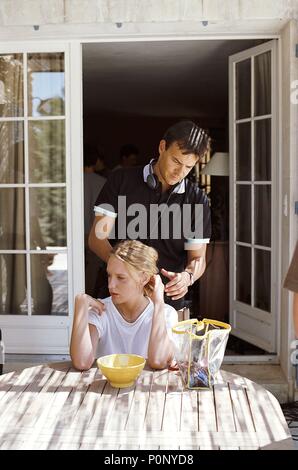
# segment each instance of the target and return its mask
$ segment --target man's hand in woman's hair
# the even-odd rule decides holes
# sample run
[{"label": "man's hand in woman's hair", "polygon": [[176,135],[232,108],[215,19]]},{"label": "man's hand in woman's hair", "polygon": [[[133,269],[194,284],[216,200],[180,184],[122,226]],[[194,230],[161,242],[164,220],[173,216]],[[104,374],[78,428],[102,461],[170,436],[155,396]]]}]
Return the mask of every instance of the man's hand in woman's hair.
[{"label": "man's hand in woman's hair", "polygon": [[104,303],[99,300],[97,300],[88,295],[89,294],[81,293],[83,294],[78,294],[75,299],[75,303],[76,303],[78,307],[81,306],[87,307],[87,310],[93,310],[100,315],[105,311],[105,307]]}]

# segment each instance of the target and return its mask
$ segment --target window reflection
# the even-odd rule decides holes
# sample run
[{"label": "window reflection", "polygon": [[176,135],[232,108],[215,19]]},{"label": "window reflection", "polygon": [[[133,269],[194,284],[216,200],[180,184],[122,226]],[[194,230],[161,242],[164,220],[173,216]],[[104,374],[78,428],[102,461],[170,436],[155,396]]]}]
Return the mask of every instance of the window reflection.
[{"label": "window reflection", "polygon": [[65,120],[53,120],[51,121],[35,121],[29,123],[29,179],[30,183],[65,183]]},{"label": "window reflection", "polygon": [[64,53],[36,53],[34,54],[28,54],[28,98],[29,116],[45,116],[64,115],[65,109],[64,60]]},{"label": "window reflection", "polygon": [[68,311],[67,259],[67,253],[56,253],[50,252],[46,254],[35,254],[31,255],[31,273],[32,315],[67,315]]},{"label": "window reflection", "polygon": [[24,115],[23,100],[23,54],[6,54],[0,56],[0,117],[20,117]]},{"label": "window reflection", "polygon": [[251,123],[242,123],[236,125],[236,179],[239,181],[251,181]]},{"label": "window reflection", "polygon": [[236,204],[236,240],[242,242],[251,243],[251,185],[237,185]]},{"label": "window reflection", "polygon": [[255,249],[255,271],[254,275],[255,291],[255,307],[259,308],[268,312],[272,311],[271,310],[271,252],[262,250]]},{"label": "window reflection", "polygon": [[247,304],[251,306],[251,248],[240,246],[236,246],[236,272],[237,270],[236,279],[236,296],[237,300]]},{"label": "window reflection", "polygon": [[255,57],[254,72],[255,70],[255,116],[267,115],[271,113],[271,51],[268,51]]},{"label": "window reflection", "polygon": [[12,250],[25,249],[25,192],[23,188],[0,188],[0,250]]},{"label": "window reflection", "polygon": [[26,294],[27,290],[26,277],[26,256],[22,254],[0,254],[0,290],[1,294],[0,299],[0,314],[9,315],[9,314],[16,315],[24,315],[28,313]]},{"label": "window reflection", "polygon": [[256,185],[255,188],[255,244],[270,247],[271,245],[271,187],[268,185]]},{"label": "window reflection", "polygon": [[266,119],[264,120],[259,120],[255,122],[255,175],[254,179],[257,181],[271,181],[271,119]]},{"label": "window reflection", "polygon": [[24,183],[24,145],[23,122],[0,122],[0,129],[0,184],[20,184]]},{"label": "window reflection", "polygon": [[236,119],[240,119],[247,118],[251,116],[251,60],[250,58],[240,62],[236,64]]},{"label": "window reflection", "polygon": [[30,188],[30,227],[31,249],[43,249],[47,246],[53,247],[53,246],[61,248],[66,247],[66,188]]}]

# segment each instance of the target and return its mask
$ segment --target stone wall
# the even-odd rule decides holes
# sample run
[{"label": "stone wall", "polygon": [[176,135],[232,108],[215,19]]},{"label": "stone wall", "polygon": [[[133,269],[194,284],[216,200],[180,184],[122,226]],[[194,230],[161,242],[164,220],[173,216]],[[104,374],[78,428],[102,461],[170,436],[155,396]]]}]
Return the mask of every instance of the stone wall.
[{"label": "stone wall", "polygon": [[115,23],[119,22],[132,23],[202,21],[237,21],[241,20],[298,19],[298,0],[170,0],[33,0],[0,0],[0,26],[16,26],[62,24]]}]

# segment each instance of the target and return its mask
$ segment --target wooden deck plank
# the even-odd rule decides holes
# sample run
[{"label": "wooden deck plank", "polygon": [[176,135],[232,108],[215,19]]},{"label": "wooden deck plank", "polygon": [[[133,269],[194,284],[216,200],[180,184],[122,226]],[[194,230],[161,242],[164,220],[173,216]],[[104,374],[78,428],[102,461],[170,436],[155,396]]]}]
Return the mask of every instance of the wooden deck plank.
[{"label": "wooden deck plank", "polygon": [[5,396],[6,392],[10,390],[14,383],[21,374],[22,371],[13,371],[8,373],[1,376],[0,377],[0,401]]},{"label": "wooden deck plank", "polygon": [[97,372],[97,369],[94,368],[83,372],[78,376],[78,381],[74,376],[74,383],[72,389],[68,395],[65,401],[62,409],[59,415],[59,423],[63,422],[63,426],[69,427],[75,418],[78,412],[86,394],[89,387],[94,380]]},{"label": "wooden deck plank", "polygon": [[118,445],[109,445],[104,448],[104,449],[97,444],[99,443],[90,444],[82,443],[79,448],[81,450],[119,450],[120,446]]},{"label": "wooden deck plank", "polygon": [[[236,431],[235,423],[232,404],[231,400],[230,391],[227,382],[224,380],[219,380],[213,385],[214,397],[215,409],[216,413],[217,427],[218,431]],[[220,370],[217,377],[220,378],[221,375]]]},{"label": "wooden deck plank", "polygon": [[188,390],[186,389],[182,391],[182,400],[181,413],[180,426],[180,430],[188,430],[197,431],[199,430],[198,409],[198,395],[197,391],[193,390]]},{"label": "wooden deck plank", "polygon": [[108,425],[109,420],[113,412],[119,390],[119,389],[113,387],[107,382],[103,390],[102,394],[98,397],[96,407],[94,410],[94,413],[88,425],[88,429],[97,430],[99,431],[105,429]]},{"label": "wooden deck plank", "polygon": [[162,423],[164,411],[165,396],[167,389],[168,373],[167,369],[162,371],[157,371],[153,373],[152,383],[147,411],[145,419],[144,428],[145,430],[150,431],[160,430],[162,426]]},{"label": "wooden deck plank", "polygon": [[99,399],[103,391],[107,384],[105,377],[97,370],[94,381],[91,383],[86,392],[83,400],[76,415],[71,423],[70,428],[73,432],[83,434],[87,428],[94,415],[96,410],[99,405]]},{"label": "wooden deck plank", "polygon": [[[181,415],[182,397],[183,387],[181,378],[180,373],[170,372],[169,370],[168,377],[167,388],[165,397],[163,418],[162,425],[162,429],[164,432],[164,434],[170,438],[165,445],[160,445],[160,450],[167,449],[178,449],[181,442],[181,433],[179,440],[176,433],[180,431]],[[183,442],[183,436],[182,439]]]},{"label": "wooden deck plank", "polygon": [[121,430],[125,429],[125,428],[134,398],[135,392],[135,386],[123,389],[119,389],[116,399],[114,408],[112,413],[104,429],[118,430],[117,429]]},{"label": "wooden deck plank", "polygon": [[70,368],[63,382],[59,385],[54,394],[54,399],[52,403],[51,407],[43,424],[44,428],[50,428],[55,429],[55,427],[59,427],[63,426],[65,416],[67,416],[67,407],[65,407],[66,402],[73,389],[77,385],[81,378],[81,373],[73,368]]},{"label": "wooden deck plank", "polygon": [[229,386],[235,423],[236,429],[238,431],[245,431],[256,432],[253,421],[249,405],[247,398],[246,389],[241,387],[241,389],[232,382]]},{"label": "wooden deck plank", "polygon": [[246,391],[251,412],[253,418],[254,424],[261,448],[270,444],[277,443],[287,439],[291,437],[291,435],[279,404],[276,398],[272,394],[262,387],[247,379],[245,379],[247,387]]},{"label": "wooden deck plank", "polygon": [[[29,368],[22,370],[21,374],[17,378],[13,380],[11,378],[11,385],[8,392],[4,394],[4,395],[0,403],[0,413],[2,417],[4,411],[7,410],[7,404],[11,405],[29,385],[30,381],[34,381],[35,376],[38,375],[43,366],[39,366],[35,368]],[[3,380],[4,375],[0,378]]]},{"label": "wooden deck plank", "polygon": [[143,429],[149,401],[150,393],[152,385],[153,377],[153,371],[144,371],[144,372],[138,381],[135,388],[134,398],[131,406],[126,424],[125,429],[129,430],[133,430],[137,432],[142,429]]},{"label": "wooden deck plank", "polygon": [[214,397],[213,389],[207,389],[205,390],[198,390],[198,411],[199,415],[198,417],[199,427],[199,431],[217,431],[217,424]]},{"label": "wooden deck plank", "polygon": [[[133,432],[123,431],[105,431],[97,435],[93,430],[87,429],[83,435],[74,434],[64,428],[46,430],[44,428],[40,433],[38,437],[34,442],[47,442],[53,444],[61,442],[77,444],[78,443],[87,443],[92,444],[96,442],[102,445],[109,443],[113,445],[131,444],[136,445],[148,445],[173,446],[173,437],[170,433],[166,433],[162,431],[146,432],[142,432],[137,435]],[[252,434],[248,432],[206,432],[191,432],[181,431],[176,433],[176,439],[184,442],[184,446],[192,446],[195,438],[199,444],[199,447],[208,447],[221,446],[228,447],[232,445],[239,447],[258,447],[258,440],[256,434]],[[12,440],[27,441],[34,429],[20,429],[16,437],[12,430],[4,436],[6,440]]]},{"label": "wooden deck plank", "polygon": [[180,430],[181,414],[182,400],[183,386],[180,374],[173,372],[169,372],[164,406],[164,413],[162,425],[162,430],[169,431],[175,435],[175,432]]},{"label": "wooden deck plank", "polygon": [[44,418],[45,419],[51,408],[55,395],[53,392],[58,389],[59,386],[63,381],[67,375],[68,369],[63,371],[59,370],[54,370],[38,394],[33,401],[28,407],[25,414],[21,417],[19,425],[21,426],[28,425],[40,426]]},{"label": "wooden deck plank", "polygon": [[[7,394],[9,400],[4,410],[1,408],[1,425],[6,426],[9,424],[15,424],[19,421],[21,421],[25,413],[40,391],[46,383],[49,377],[52,375],[53,371],[45,366],[41,366],[38,370],[38,374],[34,375],[34,379],[28,385],[28,377],[31,373],[29,368],[28,373],[24,377],[24,382],[27,381],[27,386],[17,385],[12,387]],[[4,398],[1,403],[5,402]]]}]

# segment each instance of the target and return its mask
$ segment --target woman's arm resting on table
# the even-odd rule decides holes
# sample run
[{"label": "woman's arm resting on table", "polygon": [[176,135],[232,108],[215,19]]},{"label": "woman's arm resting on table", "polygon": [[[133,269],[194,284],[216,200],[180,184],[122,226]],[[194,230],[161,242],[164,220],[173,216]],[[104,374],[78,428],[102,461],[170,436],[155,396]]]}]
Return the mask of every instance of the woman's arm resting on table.
[{"label": "woman's arm resting on table", "polygon": [[74,367],[79,370],[86,370],[90,369],[96,356],[96,350],[99,339],[100,339],[99,334],[95,326],[88,324],[88,311],[89,307],[99,312],[102,311],[102,303],[85,294],[76,295],[75,304],[74,319],[73,324],[70,348],[70,355]]}]

